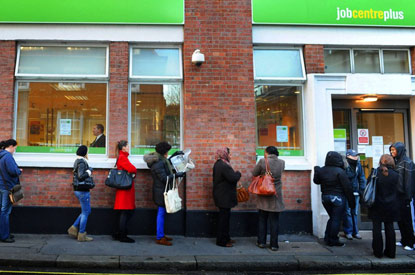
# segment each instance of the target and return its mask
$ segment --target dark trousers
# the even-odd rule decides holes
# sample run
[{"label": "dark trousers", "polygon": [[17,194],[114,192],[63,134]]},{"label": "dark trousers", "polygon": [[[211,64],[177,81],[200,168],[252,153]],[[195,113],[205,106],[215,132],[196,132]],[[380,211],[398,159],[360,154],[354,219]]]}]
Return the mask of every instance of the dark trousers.
[{"label": "dark trousers", "polygon": [[118,225],[116,230],[116,234],[117,234],[121,237],[126,236],[128,233],[128,224],[130,220],[134,213],[134,210],[116,210],[117,214],[117,219]]},{"label": "dark trousers", "polygon": [[278,248],[279,220],[279,212],[273,212],[261,210],[259,210],[258,231],[258,237],[257,242],[260,244],[266,244],[267,232],[267,227],[268,221],[269,219],[270,227],[270,243],[271,247],[275,247]]},{"label": "dark trousers", "polygon": [[401,221],[398,222],[399,229],[401,233],[401,242],[403,246],[408,246],[412,248],[414,246],[415,242],[412,221],[411,204],[406,204],[406,203],[402,205],[400,209],[401,213]]},{"label": "dark trousers", "polygon": [[372,232],[373,236],[372,243],[373,252],[375,256],[380,258],[384,255],[391,258],[395,258],[396,248],[395,241],[396,243],[396,238],[394,229],[393,222],[384,222],[385,234],[385,250],[383,251],[382,225],[382,221],[372,221],[373,227]]},{"label": "dark trousers", "polygon": [[324,240],[329,245],[334,245],[339,242],[338,233],[339,233],[340,225],[344,215],[345,211],[345,202],[346,200],[344,196],[338,195],[322,195],[322,202],[324,207],[329,215],[329,219],[327,223],[326,228]]},{"label": "dark trousers", "polygon": [[218,220],[217,235],[216,244],[221,246],[225,246],[231,239],[229,234],[230,228],[230,215],[231,209],[229,208],[219,208]]}]

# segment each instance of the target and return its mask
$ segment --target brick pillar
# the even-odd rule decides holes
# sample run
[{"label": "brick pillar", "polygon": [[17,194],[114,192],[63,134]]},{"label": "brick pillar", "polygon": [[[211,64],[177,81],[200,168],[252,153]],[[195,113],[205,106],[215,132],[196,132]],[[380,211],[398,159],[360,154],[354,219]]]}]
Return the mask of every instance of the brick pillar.
[{"label": "brick pillar", "polygon": [[411,48],[410,49],[411,63],[412,71],[412,75],[415,75],[415,47],[413,47]]},{"label": "brick pillar", "polygon": [[115,142],[122,139],[128,140],[128,79],[129,57],[129,46],[127,42],[112,42],[110,45],[110,67],[109,96],[109,124],[106,131],[109,135],[108,139],[109,157],[115,157]]},{"label": "brick pillar", "polygon": [[[242,183],[247,184],[250,172],[255,164],[256,145],[255,106],[253,72],[253,58],[251,4],[251,0],[185,0],[184,45],[183,49],[184,81],[184,148],[192,148],[192,157],[196,160],[197,168],[188,175],[187,192],[187,209],[199,210],[212,209],[214,205],[212,197],[212,168],[215,161],[214,156],[217,148],[228,146],[232,152],[232,166],[243,173]],[[205,55],[206,63],[199,67],[191,64],[191,56],[195,49],[200,49]]]},{"label": "brick pillar", "polygon": [[0,130],[0,140],[3,140],[12,138],[13,132],[14,101],[14,74],[16,55],[16,41],[0,41]]},{"label": "brick pillar", "polygon": [[316,73],[324,73],[324,69],[325,65],[324,60],[324,49],[323,45],[305,45],[304,48],[304,55],[306,71],[307,74]]}]

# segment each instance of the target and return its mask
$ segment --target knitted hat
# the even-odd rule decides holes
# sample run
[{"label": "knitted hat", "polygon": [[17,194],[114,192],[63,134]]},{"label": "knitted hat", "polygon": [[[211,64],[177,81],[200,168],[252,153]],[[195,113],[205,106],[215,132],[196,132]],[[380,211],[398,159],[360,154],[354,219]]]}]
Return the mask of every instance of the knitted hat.
[{"label": "knitted hat", "polygon": [[88,150],[87,146],[83,145],[82,145],[77,149],[76,154],[76,155],[84,157],[87,155],[88,151]]}]

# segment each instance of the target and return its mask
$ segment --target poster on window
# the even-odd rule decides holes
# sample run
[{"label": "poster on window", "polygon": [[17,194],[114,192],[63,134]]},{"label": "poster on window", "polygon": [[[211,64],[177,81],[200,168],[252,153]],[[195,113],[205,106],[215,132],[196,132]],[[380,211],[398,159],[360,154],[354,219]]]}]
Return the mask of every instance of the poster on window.
[{"label": "poster on window", "polygon": [[288,126],[276,126],[277,136],[277,142],[288,142]]},{"label": "poster on window", "polygon": [[70,119],[60,119],[60,135],[63,136],[70,136],[71,134],[71,128],[72,120]]},{"label": "poster on window", "polygon": [[358,144],[369,144],[369,130],[367,129],[358,129]]}]

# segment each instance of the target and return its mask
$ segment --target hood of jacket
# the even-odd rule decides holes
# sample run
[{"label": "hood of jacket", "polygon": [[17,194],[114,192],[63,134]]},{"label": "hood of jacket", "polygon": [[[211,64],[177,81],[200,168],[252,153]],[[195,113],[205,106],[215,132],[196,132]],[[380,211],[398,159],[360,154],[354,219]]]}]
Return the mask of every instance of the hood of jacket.
[{"label": "hood of jacket", "polygon": [[146,162],[148,167],[151,168],[151,166],[155,163],[159,161],[159,156],[156,152],[152,152],[152,153],[145,154],[143,157],[144,161]]},{"label": "hood of jacket", "polygon": [[344,169],[345,164],[341,155],[337,152],[333,151],[329,151],[326,156],[325,162],[325,166],[332,166],[339,167]]},{"label": "hood of jacket", "polygon": [[404,143],[400,142],[396,142],[390,146],[389,151],[393,146],[396,149],[397,153],[396,157],[394,158],[398,161],[402,160],[406,155],[406,149]]}]

